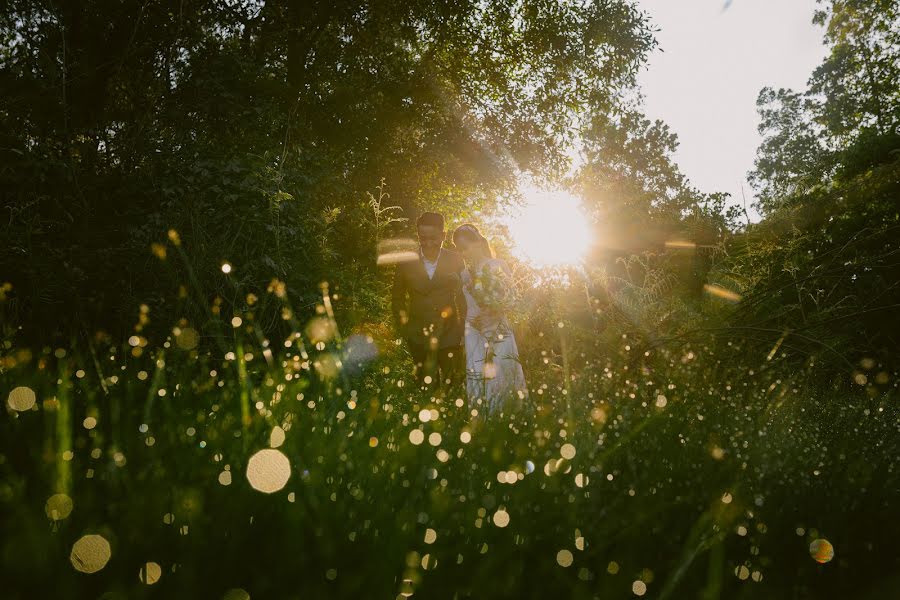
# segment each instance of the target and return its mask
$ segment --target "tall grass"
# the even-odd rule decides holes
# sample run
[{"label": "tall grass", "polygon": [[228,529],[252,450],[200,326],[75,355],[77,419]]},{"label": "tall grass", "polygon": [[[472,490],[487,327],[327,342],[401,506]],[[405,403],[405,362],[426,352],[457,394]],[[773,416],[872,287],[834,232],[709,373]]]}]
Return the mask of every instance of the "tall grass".
[{"label": "tall grass", "polygon": [[[4,342],[3,391],[26,385],[38,394],[34,410],[8,411],[0,423],[0,493],[4,596],[9,597],[222,597],[240,588],[254,598],[368,597],[670,597],[738,598],[871,597],[900,588],[894,572],[898,529],[898,413],[895,387],[836,386],[819,378],[813,364],[800,368],[748,339],[725,342],[714,336],[659,339],[625,327],[659,314],[658,282],[647,279],[640,289],[600,298],[571,287],[549,285],[532,291],[535,310],[517,325],[531,395],[525,409],[485,420],[454,394],[434,398],[415,388],[411,365],[389,329],[373,319],[338,326],[345,297],[324,285],[315,307],[297,308],[277,280],[231,316],[212,306],[205,327],[181,321],[155,340],[144,329],[120,344],[99,339],[28,353],[11,338]],[[286,486],[270,495],[255,490],[246,475],[253,454],[274,444],[291,464]],[[69,561],[74,543],[85,533],[98,533],[111,543],[112,557],[98,574],[81,574]],[[267,302],[279,306],[284,325],[269,335],[256,323],[255,310]],[[810,542],[825,537],[835,546],[835,560],[820,566],[809,554]],[[53,494],[67,494],[75,507],[65,519],[49,517],[46,504]],[[162,567],[159,580],[148,587],[138,576],[150,561]],[[874,361],[859,367],[875,379],[884,369]]]}]

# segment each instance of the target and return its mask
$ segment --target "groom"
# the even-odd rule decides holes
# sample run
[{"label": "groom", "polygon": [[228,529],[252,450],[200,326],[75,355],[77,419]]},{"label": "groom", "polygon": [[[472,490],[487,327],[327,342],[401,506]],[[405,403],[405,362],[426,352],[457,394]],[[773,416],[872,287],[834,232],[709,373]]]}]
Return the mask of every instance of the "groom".
[{"label": "groom", "polygon": [[419,259],[397,264],[393,283],[392,302],[393,314],[398,333],[405,339],[416,366],[415,374],[421,385],[431,390],[445,386],[452,388],[461,382],[463,369],[463,341],[466,306],[461,284],[460,274],[464,268],[463,260],[457,252],[441,247],[445,236],[443,215],[426,211],[416,221],[419,246]]}]

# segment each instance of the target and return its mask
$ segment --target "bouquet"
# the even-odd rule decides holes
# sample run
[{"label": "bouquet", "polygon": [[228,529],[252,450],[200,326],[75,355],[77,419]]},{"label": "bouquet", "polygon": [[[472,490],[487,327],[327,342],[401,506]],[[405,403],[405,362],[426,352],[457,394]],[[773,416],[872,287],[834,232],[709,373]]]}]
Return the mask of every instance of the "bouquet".
[{"label": "bouquet", "polygon": [[499,315],[503,314],[512,307],[515,299],[514,287],[506,270],[498,266],[493,267],[489,264],[485,264],[473,273],[470,291],[472,296],[483,311]]}]

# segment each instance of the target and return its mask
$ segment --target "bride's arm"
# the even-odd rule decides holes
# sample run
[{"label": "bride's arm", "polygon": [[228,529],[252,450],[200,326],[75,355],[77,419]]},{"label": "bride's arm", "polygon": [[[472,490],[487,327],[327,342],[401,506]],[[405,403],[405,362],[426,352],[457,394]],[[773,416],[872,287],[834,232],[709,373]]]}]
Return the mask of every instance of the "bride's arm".
[{"label": "bride's arm", "polygon": [[459,316],[464,323],[467,318],[468,314],[468,308],[466,296],[464,292],[464,287],[469,284],[469,277],[462,259],[460,259],[459,264],[458,280],[459,282],[455,289],[455,295],[457,299],[457,310],[461,311]]}]

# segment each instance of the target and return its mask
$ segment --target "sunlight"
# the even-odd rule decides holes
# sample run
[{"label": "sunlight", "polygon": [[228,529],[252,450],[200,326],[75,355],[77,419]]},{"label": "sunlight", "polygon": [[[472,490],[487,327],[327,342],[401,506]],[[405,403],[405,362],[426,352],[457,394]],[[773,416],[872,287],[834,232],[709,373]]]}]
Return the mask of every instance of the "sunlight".
[{"label": "sunlight", "polygon": [[585,257],[591,245],[592,235],[588,220],[582,211],[579,199],[568,192],[542,189],[529,185],[523,189],[524,205],[513,210],[505,221],[510,233],[514,253],[521,259],[539,268],[579,264]]}]

